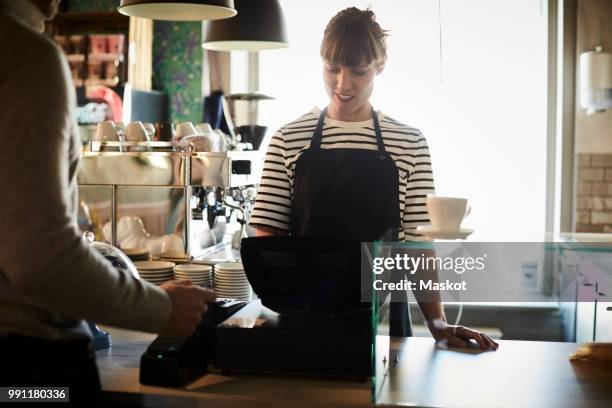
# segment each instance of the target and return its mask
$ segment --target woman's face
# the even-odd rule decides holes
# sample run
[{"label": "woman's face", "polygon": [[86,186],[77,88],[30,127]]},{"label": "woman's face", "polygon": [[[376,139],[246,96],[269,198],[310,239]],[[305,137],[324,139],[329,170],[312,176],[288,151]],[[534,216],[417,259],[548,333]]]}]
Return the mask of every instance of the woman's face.
[{"label": "woman's face", "polygon": [[369,64],[365,63],[358,66],[351,67],[340,64],[334,64],[324,61],[324,72],[323,76],[326,90],[330,98],[329,111],[342,118],[360,120],[357,116],[362,116],[364,111],[369,115],[369,98],[373,90],[374,78],[379,71],[374,64]]}]

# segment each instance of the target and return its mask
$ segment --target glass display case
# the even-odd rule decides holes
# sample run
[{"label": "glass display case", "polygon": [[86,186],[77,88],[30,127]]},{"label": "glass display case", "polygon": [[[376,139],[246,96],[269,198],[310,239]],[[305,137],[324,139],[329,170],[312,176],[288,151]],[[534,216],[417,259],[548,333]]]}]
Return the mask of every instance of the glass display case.
[{"label": "glass display case", "polygon": [[[557,305],[568,336],[565,340],[569,342],[612,342],[612,241],[595,241],[573,234],[565,237],[556,237],[549,242],[531,243],[464,243],[475,253],[474,244],[490,249],[497,248],[497,261],[491,264],[497,270],[497,265],[523,259],[527,250],[542,252],[546,255],[552,255],[556,265],[552,274],[554,282],[552,294],[545,301]],[[411,340],[389,336],[391,296],[388,292],[373,290],[371,298],[372,306],[372,373],[371,377],[372,401],[375,405],[436,406],[455,391],[462,393],[462,389],[437,389],[429,383],[452,384],[452,373],[443,373],[437,370],[443,359],[458,361],[463,358],[467,361],[479,351],[459,350],[452,354],[439,352],[446,346],[429,343],[418,343]],[[390,256],[388,244],[369,244],[367,255],[370,269],[374,258]],[[446,243],[428,243],[394,244],[405,247],[432,247],[443,254]],[[526,292],[514,299],[515,303],[535,301],[535,292]],[[409,356],[418,353],[427,353],[427,358],[409,362]],[[371,270],[371,282],[382,277]],[[426,372],[436,376],[436,381],[423,377]],[[460,302],[473,300],[468,294]],[[422,366],[425,359],[430,366]],[[407,348],[412,343],[416,348]],[[456,383],[462,383],[463,378]]]}]

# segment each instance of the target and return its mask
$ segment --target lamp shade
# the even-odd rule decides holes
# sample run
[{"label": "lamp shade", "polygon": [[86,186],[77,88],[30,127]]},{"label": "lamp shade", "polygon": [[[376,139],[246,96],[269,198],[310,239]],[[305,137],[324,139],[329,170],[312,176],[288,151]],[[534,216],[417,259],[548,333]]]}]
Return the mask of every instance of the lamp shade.
[{"label": "lamp shade", "polygon": [[118,9],[120,13],[130,16],[157,20],[186,21],[195,21],[225,19],[236,15],[233,0],[169,0],[162,1],[157,0],[122,0]]},{"label": "lamp shade", "polygon": [[205,40],[203,44],[204,48],[217,51],[230,51],[234,50],[257,51],[288,47],[287,31],[282,10],[278,0],[234,0],[235,7],[238,13],[235,17],[220,21],[212,21],[207,24]]}]

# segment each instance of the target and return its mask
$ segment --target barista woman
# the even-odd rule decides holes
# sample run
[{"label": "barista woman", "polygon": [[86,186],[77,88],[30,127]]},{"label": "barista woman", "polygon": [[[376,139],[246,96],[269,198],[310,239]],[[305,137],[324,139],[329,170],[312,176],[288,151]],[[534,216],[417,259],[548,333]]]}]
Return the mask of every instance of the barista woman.
[{"label": "barista woman", "polygon": [[[273,136],[267,152],[262,180],[250,224],[257,229],[257,236],[285,235],[340,239],[351,239],[367,242],[380,239],[421,240],[415,226],[429,221],[425,207],[425,195],[435,192],[427,142],[420,131],[374,110],[369,101],[376,76],[382,72],[386,61],[386,33],[378,24],[372,11],[352,7],[341,11],[327,24],[320,50],[323,61],[323,77],[330,104],[321,111],[316,108],[283,127]],[[495,349],[498,345],[485,334],[459,326],[447,325],[441,302],[421,301],[419,305],[429,324],[430,331],[436,340],[446,340],[452,346],[465,346],[468,339],[474,339],[482,349]],[[411,336],[407,302],[392,303],[391,318],[391,336]]]}]

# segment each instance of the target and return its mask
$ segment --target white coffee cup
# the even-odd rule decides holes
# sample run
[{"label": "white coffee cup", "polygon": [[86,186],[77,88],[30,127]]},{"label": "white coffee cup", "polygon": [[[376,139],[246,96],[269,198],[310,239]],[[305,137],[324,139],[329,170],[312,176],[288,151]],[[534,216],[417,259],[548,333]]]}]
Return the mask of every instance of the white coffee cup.
[{"label": "white coffee cup", "polygon": [[196,130],[197,128],[198,133],[203,134],[208,134],[213,133],[213,130],[209,123],[200,123],[196,125]]},{"label": "white coffee cup", "polygon": [[192,122],[184,122],[182,123],[181,123],[176,127],[175,134],[176,139],[180,140],[184,137],[190,136],[198,134],[198,132]]},{"label": "white coffee cup", "polygon": [[198,135],[186,136],[180,139],[180,143],[191,144],[194,152],[218,152],[219,148],[213,139],[214,133],[204,135]]},{"label": "white coffee cup", "polygon": [[114,122],[115,126],[116,129],[119,135],[119,140],[121,141],[125,141],[125,135],[126,127],[124,123],[122,122]]},{"label": "white coffee cup", "polygon": [[132,142],[136,142],[149,141],[148,136],[145,128],[142,122],[138,121],[130,122],[126,127],[125,133],[126,141]]},{"label": "white coffee cup", "polygon": [[114,141],[119,141],[119,134],[115,126],[114,122],[110,121],[104,121],[99,123],[98,124],[96,130],[95,137],[94,135],[94,140],[99,142]]},{"label": "white coffee cup", "polygon": [[433,231],[442,232],[455,232],[460,230],[460,227],[464,217],[468,215],[471,209],[467,203],[467,198],[428,196],[426,200],[426,205]]},{"label": "white coffee cup", "polygon": [[153,140],[156,131],[155,128],[154,124],[150,123],[143,123],[143,127],[144,127],[147,134],[147,136],[149,140]]}]

